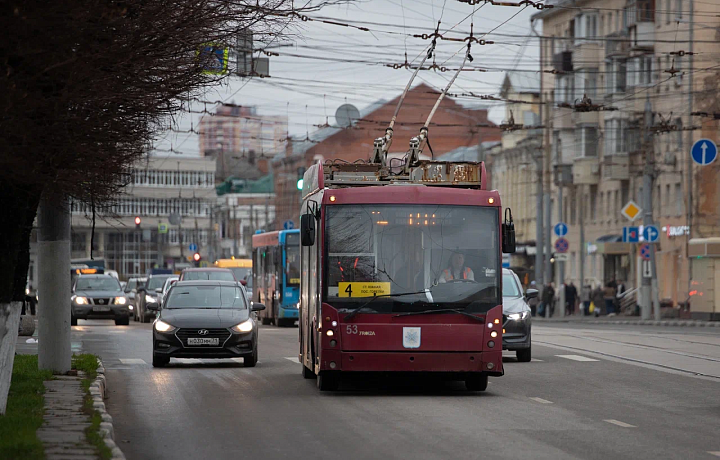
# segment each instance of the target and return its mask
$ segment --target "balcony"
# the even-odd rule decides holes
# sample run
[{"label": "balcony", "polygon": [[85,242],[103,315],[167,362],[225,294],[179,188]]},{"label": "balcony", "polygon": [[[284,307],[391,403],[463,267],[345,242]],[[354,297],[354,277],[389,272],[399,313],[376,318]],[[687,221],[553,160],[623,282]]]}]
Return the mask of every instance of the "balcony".
[{"label": "balcony", "polygon": [[598,68],[603,58],[602,53],[602,47],[599,43],[586,41],[583,41],[576,45],[572,56],[573,64],[572,63],[574,69],[594,68]]},{"label": "balcony", "polygon": [[564,107],[557,107],[553,109],[552,118],[553,116],[553,129],[571,129],[575,128],[574,119],[574,112],[572,108]]},{"label": "balcony", "polygon": [[599,159],[596,157],[580,157],[575,159],[572,170],[573,182],[576,185],[597,185],[600,180],[600,176]]},{"label": "balcony", "polygon": [[580,125],[598,125],[600,118],[600,112],[596,111],[591,112],[574,112],[573,116],[573,120],[575,124]]},{"label": "balcony", "polygon": [[630,36],[630,50],[651,50],[654,48],[655,30],[655,26],[654,22],[638,22],[629,28]]},{"label": "balcony", "polygon": [[614,155],[605,155],[602,162],[602,180],[629,180],[629,155],[625,154],[616,154]]},{"label": "balcony", "polygon": [[629,40],[627,34],[623,33],[614,33],[607,36],[605,54],[606,58],[627,55],[630,46]]}]

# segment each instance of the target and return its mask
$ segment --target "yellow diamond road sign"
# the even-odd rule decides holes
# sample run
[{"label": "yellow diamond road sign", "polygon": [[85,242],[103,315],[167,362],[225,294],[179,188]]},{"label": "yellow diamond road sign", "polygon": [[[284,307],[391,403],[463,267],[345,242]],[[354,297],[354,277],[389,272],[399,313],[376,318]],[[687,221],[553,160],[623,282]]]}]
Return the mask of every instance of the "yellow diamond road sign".
[{"label": "yellow diamond road sign", "polygon": [[630,200],[621,210],[621,214],[631,221],[633,221],[641,214],[642,210],[634,201]]}]

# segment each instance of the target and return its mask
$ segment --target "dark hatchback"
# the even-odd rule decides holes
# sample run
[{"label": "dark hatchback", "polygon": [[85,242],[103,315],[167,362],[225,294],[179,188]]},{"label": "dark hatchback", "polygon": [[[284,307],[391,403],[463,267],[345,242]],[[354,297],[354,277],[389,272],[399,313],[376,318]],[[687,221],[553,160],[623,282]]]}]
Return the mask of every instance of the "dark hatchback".
[{"label": "dark hatchback", "polygon": [[538,295],[538,290],[528,289],[524,296],[521,284],[516,274],[508,269],[503,269],[503,278],[502,282],[503,292],[503,350],[516,351],[518,362],[531,362],[531,310],[527,303],[528,298]]},{"label": "dark hatchback", "polygon": [[170,358],[229,358],[242,357],[244,367],[254,367],[258,359],[258,330],[254,312],[265,309],[264,305],[248,301],[243,287],[238,282],[224,281],[196,281],[178,281],[168,292],[162,305],[152,303],[147,305],[148,311],[160,310],[153,325],[153,366],[161,367],[169,363]]}]

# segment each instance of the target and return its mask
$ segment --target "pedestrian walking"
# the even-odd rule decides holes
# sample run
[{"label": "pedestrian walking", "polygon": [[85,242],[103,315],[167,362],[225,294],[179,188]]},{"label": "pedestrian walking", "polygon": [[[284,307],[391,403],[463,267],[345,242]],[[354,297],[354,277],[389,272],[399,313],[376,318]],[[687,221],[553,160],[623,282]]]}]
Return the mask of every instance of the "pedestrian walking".
[{"label": "pedestrian walking", "polygon": [[552,281],[544,287],[542,295],[542,301],[540,305],[540,310],[542,310],[542,313],[538,313],[542,316],[548,316],[552,316],[553,311],[553,307],[552,307],[555,296],[555,290]]},{"label": "pedestrian walking", "polygon": [[611,281],[606,284],[603,294],[606,310],[606,314],[609,316],[613,316],[616,314],[615,310],[616,294],[616,290],[613,286],[613,282]]},{"label": "pedestrian walking", "polygon": [[591,294],[591,301],[594,307],[593,311],[591,313],[595,315],[596,317],[600,315],[602,311],[604,303],[604,291],[602,287],[602,284],[598,283],[598,284]]},{"label": "pedestrian walking", "polygon": [[565,312],[567,316],[573,315],[575,311],[575,306],[578,294],[577,290],[572,281],[570,283],[565,285]]},{"label": "pedestrian walking", "polygon": [[591,296],[592,290],[590,285],[586,285],[581,288],[580,300],[582,304],[582,314],[586,315],[590,314],[589,309],[591,301]]}]

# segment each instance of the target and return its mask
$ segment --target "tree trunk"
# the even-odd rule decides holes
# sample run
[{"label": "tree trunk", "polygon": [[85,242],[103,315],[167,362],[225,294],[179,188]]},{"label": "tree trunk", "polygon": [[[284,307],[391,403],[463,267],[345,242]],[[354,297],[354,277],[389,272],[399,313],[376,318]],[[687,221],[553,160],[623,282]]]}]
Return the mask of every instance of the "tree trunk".
[{"label": "tree trunk", "polygon": [[20,302],[12,302],[10,303],[0,303],[0,415],[6,414],[5,413],[12,372],[19,324],[21,304]]}]

